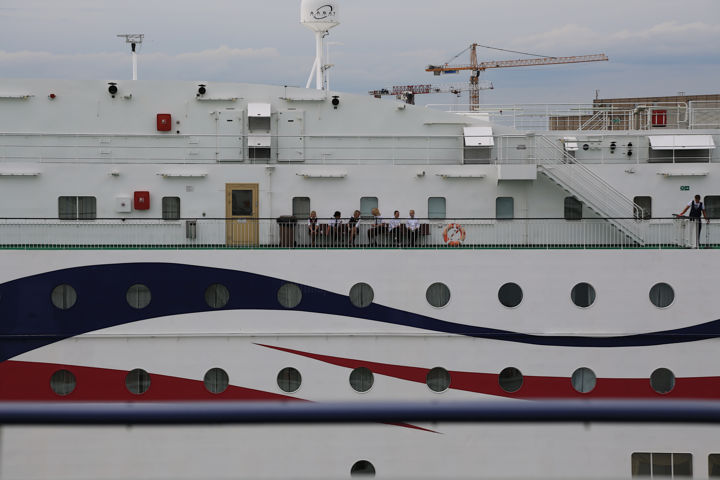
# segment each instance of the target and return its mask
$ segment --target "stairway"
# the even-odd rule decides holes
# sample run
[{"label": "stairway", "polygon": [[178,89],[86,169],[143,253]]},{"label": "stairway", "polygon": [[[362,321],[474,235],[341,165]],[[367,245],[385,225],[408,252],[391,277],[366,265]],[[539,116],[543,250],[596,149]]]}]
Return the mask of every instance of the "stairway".
[{"label": "stairway", "polygon": [[638,245],[645,245],[644,236],[641,222],[635,219],[643,218],[643,209],[621,193],[566,152],[564,148],[545,136],[535,135],[535,161],[539,172],[555,183],[611,224]]}]

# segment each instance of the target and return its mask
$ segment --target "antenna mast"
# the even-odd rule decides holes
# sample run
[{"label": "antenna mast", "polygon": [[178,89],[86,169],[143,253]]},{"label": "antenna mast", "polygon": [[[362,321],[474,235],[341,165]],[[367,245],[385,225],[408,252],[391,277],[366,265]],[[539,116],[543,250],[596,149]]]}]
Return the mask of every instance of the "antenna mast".
[{"label": "antenna mast", "polygon": [[145,34],[118,34],[116,37],[125,38],[126,42],[127,43],[131,44],[132,60],[132,79],[137,81],[137,60],[136,45],[142,43]]},{"label": "antenna mast", "polygon": [[339,24],[337,9],[337,2],[333,0],[302,0],[301,5],[301,24],[312,30],[315,34],[316,40],[316,55],[311,72],[305,88],[310,88],[314,76],[316,80],[316,89],[321,90],[326,89],[326,82],[325,78],[327,69],[332,65],[325,65],[323,48],[324,38],[329,34],[329,30]]}]

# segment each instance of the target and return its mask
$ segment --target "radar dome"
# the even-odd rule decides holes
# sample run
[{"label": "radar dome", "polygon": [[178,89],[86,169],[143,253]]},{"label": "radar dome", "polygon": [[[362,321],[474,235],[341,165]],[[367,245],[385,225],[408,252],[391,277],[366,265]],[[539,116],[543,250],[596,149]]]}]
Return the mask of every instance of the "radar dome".
[{"label": "radar dome", "polygon": [[339,19],[337,7],[337,1],[319,0],[302,0],[301,5],[301,23],[312,30],[318,32],[324,32],[339,24]]}]

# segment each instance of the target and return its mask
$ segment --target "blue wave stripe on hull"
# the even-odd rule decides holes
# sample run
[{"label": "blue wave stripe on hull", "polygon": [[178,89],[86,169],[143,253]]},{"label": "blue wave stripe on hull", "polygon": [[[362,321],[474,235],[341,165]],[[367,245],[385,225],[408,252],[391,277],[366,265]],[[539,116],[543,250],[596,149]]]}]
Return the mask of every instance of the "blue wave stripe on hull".
[{"label": "blue wave stripe on hull", "polygon": [[[286,280],[241,271],[170,263],[127,263],[87,266],[58,270],[14,280],[0,285],[0,362],[63,339],[105,328],[163,316],[213,311],[205,302],[204,293],[209,285],[220,282],[230,290],[230,300],[223,310],[285,310],[277,301],[277,292]],[[429,331],[536,345],[563,347],[637,347],[697,341],[720,336],[720,320],[678,329],[623,336],[603,337],[561,336],[540,336],[449,322],[377,304],[364,308],[353,307],[347,296],[299,284],[303,297],[295,310],[336,315],[422,329]],[[65,283],[72,285],[77,293],[77,303],[68,310],[57,309],[51,304],[50,295],[55,286]],[[145,309],[137,310],[129,306],[125,298],[128,287],[138,283],[147,285],[152,293],[152,301]]]}]

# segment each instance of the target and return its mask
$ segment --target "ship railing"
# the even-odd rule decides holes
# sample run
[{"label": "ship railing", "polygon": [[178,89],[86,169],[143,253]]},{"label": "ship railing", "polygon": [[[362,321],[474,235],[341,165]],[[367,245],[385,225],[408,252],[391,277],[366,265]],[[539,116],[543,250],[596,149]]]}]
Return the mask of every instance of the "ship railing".
[{"label": "ship railing", "polygon": [[[306,220],[288,216],[276,218],[187,218],[171,220],[153,219],[118,219],[68,220],[28,218],[0,218],[0,249],[176,249],[189,248],[212,249],[274,249],[396,248],[440,249],[449,248],[463,249],[570,248],[697,248],[696,223],[682,218],[654,218],[645,220],[632,218],[585,218],[574,220],[559,218],[477,218],[419,219],[418,229],[411,233],[406,227],[407,219],[398,219],[401,226],[391,230],[389,220],[379,228],[369,219],[360,220],[356,233],[352,234],[346,225],[336,230],[327,229],[331,219],[319,219],[320,230],[316,237],[310,234]],[[702,224],[700,247],[720,247],[720,223]],[[615,226],[619,220],[635,222],[645,242],[641,245]]]},{"label": "ship railing", "polygon": [[[166,177],[201,177],[209,175],[208,165],[228,163],[294,165],[440,165],[537,163],[532,141],[533,134],[499,134],[495,128],[492,146],[464,146],[464,135],[304,135],[300,136],[272,135],[267,137],[270,147],[261,149],[247,147],[247,136],[226,134],[176,135],[171,137],[160,135],[135,135],[0,133],[0,176],[40,176],[45,164],[81,163],[110,165],[107,175],[119,175],[123,164],[141,165],[148,173]],[[718,162],[718,154],[714,148],[653,150],[648,143],[648,135],[628,132],[597,131],[559,132],[553,141],[581,162],[589,164],[698,163]],[[653,131],[652,136],[674,135],[678,134],[659,129]]]},{"label": "ship railing", "polygon": [[703,129],[720,127],[720,104],[717,100],[680,102],[665,102],[637,103],[628,98],[627,102],[600,102],[572,104],[558,103],[491,104],[484,104],[474,107],[468,104],[427,104],[427,108],[437,109],[453,113],[486,119],[495,124],[508,126],[524,131],[563,130],[594,131],[646,130],[665,129]]}]

